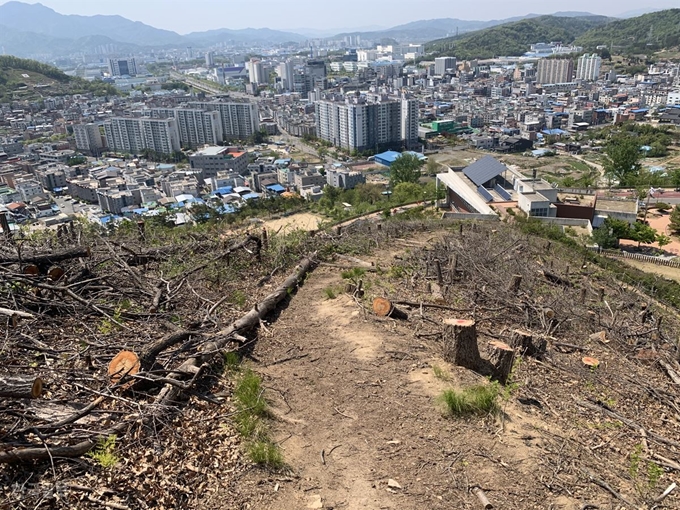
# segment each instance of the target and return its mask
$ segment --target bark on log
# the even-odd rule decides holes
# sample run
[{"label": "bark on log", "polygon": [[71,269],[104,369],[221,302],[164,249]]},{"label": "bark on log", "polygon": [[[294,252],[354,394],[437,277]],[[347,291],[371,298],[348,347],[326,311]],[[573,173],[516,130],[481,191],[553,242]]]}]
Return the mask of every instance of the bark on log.
[{"label": "bark on log", "polygon": [[514,349],[507,344],[499,341],[493,341],[489,343],[489,360],[494,368],[494,379],[498,380],[501,384],[506,384],[513,367],[515,353]]},{"label": "bark on log", "polygon": [[474,320],[452,319],[444,319],[443,344],[443,356],[445,360],[457,365],[473,370],[479,370],[482,361],[479,351],[477,340],[476,324]]},{"label": "bark on log", "polygon": [[482,505],[485,510],[491,510],[494,508],[488,499],[486,495],[482,489],[478,487],[472,487],[471,491],[478,499]]},{"label": "bark on log", "polygon": [[547,343],[545,339],[539,339],[534,341],[531,333],[521,330],[514,330],[511,335],[510,346],[517,350],[519,354],[538,358],[542,357],[545,353],[547,347]]},{"label": "bark on log", "polygon": [[79,247],[71,249],[55,252],[50,254],[46,254],[29,256],[23,256],[20,258],[17,256],[0,256],[0,264],[13,263],[20,263],[35,264],[39,266],[48,266],[61,261],[79,258],[89,258],[91,253],[89,247]]},{"label": "bark on log", "polygon": [[[271,312],[302,282],[304,278],[317,265],[315,252],[303,260],[289,277],[272,293],[265,298],[247,313],[228,327],[212,336],[210,340],[201,346],[200,352],[180,365],[168,378],[177,382],[185,381],[198,373],[203,365],[220,352],[235,338],[259,326],[260,322]],[[145,417],[144,421],[147,425],[153,423],[168,412],[169,406],[175,405],[181,396],[183,389],[176,384],[167,383],[162,389],[152,405],[151,413]]]},{"label": "bark on log", "polygon": [[543,274],[546,279],[552,283],[568,287],[572,287],[573,285],[570,280],[560,277],[560,276],[546,270],[543,270]]},{"label": "bark on log", "polygon": [[13,310],[12,309],[0,308],[0,315],[2,315],[12,317],[18,317],[28,319],[35,319],[35,315],[25,312]]},{"label": "bark on log", "polygon": [[43,382],[41,378],[36,378],[28,376],[0,376],[0,397],[9,398],[37,398],[42,394],[43,388]]},{"label": "bark on log", "polygon": [[389,317],[395,319],[404,320],[408,320],[408,314],[399,309],[395,307],[393,303],[386,299],[378,297],[374,299],[372,307],[374,312],[377,316],[384,317]]}]

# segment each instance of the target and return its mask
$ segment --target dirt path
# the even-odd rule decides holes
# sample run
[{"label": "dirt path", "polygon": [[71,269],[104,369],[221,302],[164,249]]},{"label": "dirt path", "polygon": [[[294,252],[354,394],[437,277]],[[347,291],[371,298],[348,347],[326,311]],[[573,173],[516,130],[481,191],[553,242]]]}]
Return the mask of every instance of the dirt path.
[{"label": "dirt path", "polygon": [[[538,479],[541,475],[541,460],[549,440],[542,433],[541,412],[533,407],[506,403],[506,421],[489,419],[451,420],[443,417],[435,397],[445,388],[483,382],[482,376],[450,366],[438,357],[435,343],[415,339],[413,331],[396,322],[364,314],[352,298],[344,294],[328,300],[323,289],[342,285],[337,268],[317,268],[272,327],[268,339],[258,343],[254,356],[258,361],[273,408],[282,419],[273,422],[275,437],[296,477],[291,482],[277,477],[275,490],[270,490],[260,503],[270,509],[340,508],[347,509],[472,509],[480,505],[467,489],[472,483],[485,487],[499,508],[578,509],[577,503],[540,489],[512,491],[516,477]],[[451,375],[447,382],[434,376],[434,365]]]}]

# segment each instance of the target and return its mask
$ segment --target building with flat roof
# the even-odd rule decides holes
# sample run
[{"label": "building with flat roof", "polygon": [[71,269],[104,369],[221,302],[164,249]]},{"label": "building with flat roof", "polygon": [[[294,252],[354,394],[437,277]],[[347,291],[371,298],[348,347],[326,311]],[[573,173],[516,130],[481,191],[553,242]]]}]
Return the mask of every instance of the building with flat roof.
[{"label": "building with flat roof", "polygon": [[196,170],[200,170],[204,180],[207,180],[217,175],[218,172],[230,170],[244,176],[247,172],[248,160],[247,153],[234,147],[211,146],[202,148],[189,156],[190,167]]},{"label": "building with flat roof", "polygon": [[109,59],[108,62],[109,72],[112,77],[129,76],[133,77],[137,75],[137,67],[136,63],[135,58],[115,58],[113,59]]}]

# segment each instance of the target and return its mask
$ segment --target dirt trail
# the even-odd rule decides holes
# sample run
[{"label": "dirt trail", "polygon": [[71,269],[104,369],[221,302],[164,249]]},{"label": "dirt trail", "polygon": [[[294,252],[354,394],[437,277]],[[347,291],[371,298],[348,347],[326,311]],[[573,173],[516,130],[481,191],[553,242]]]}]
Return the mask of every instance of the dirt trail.
[{"label": "dirt trail", "polygon": [[[261,508],[278,509],[329,508],[358,509],[474,509],[480,504],[468,491],[470,484],[483,486],[498,508],[577,509],[577,502],[549,492],[540,483],[532,484],[536,490],[513,489],[518,478],[553,480],[555,475],[544,473],[540,463],[550,439],[541,432],[547,427],[541,419],[549,410],[507,403],[505,423],[491,419],[451,420],[443,417],[435,399],[445,387],[472,384],[483,379],[468,371],[447,365],[438,356],[435,342],[414,338],[413,331],[394,321],[366,315],[352,298],[344,294],[329,300],[323,290],[342,283],[337,269],[321,267],[315,271],[270,329],[267,340],[260,341],[253,356],[262,364],[257,370],[262,373],[274,410],[284,418],[273,423],[275,438],[281,444],[286,461],[297,476],[291,482],[280,478],[269,479],[273,488],[264,497]],[[450,374],[449,382],[435,378],[432,366],[439,366]]]}]

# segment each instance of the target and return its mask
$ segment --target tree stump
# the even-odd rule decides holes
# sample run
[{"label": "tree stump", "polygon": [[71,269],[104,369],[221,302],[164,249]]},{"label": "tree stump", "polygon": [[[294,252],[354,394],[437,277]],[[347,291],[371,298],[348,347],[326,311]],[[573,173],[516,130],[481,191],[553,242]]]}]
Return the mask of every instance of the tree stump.
[{"label": "tree stump", "polygon": [[494,369],[494,379],[498,380],[501,384],[506,384],[513,367],[515,353],[514,349],[507,344],[499,341],[491,341],[488,346],[489,360]]},{"label": "tree stump", "polygon": [[519,290],[522,280],[522,275],[513,275],[512,280],[512,281],[509,288],[512,292],[517,293]]},{"label": "tree stump", "polygon": [[511,335],[510,346],[515,349],[520,355],[524,355],[539,358],[544,355],[547,348],[547,343],[545,339],[541,339],[534,341],[530,332],[519,330],[514,330]]},{"label": "tree stump", "polygon": [[28,376],[0,376],[0,397],[9,398],[37,398],[42,394],[43,386],[43,382],[41,378],[36,378]]},{"label": "tree stump", "polygon": [[48,278],[53,282],[57,282],[62,278],[65,273],[65,272],[61,267],[57,266],[52,266],[48,271]]},{"label": "tree stump", "polygon": [[108,373],[113,384],[118,384],[124,377],[138,373],[140,369],[140,362],[138,357],[134,352],[122,350],[118,353],[109,364]]},{"label": "tree stump", "polygon": [[456,319],[447,319],[444,321],[443,342],[443,358],[447,361],[460,366],[476,371],[480,369],[481,363],[481,358],[477,342],[476,322],[472,320]]},{"label": "tree stump", "polygon": [[384,298],[379,297],[374,299],[373,304],[373,310],[376,315],[382,317],[387,317],[404,320],[408,319],[408,315],[404,312],[395,307],[390,301]]}]

